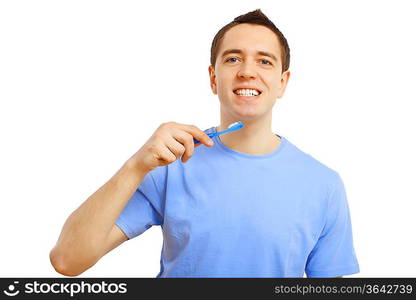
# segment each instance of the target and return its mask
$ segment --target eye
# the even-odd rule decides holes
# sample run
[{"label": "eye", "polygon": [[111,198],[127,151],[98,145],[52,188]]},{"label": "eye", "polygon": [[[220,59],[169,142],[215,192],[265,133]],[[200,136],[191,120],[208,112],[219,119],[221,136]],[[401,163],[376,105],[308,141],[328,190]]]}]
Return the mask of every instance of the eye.
[{"label": "eye", "polygon": [[231,57],[227,59],[226,62],[237,62],[238,60],[238,58],[236,57]]},{"label": "eye", "polygon": [[265,59],[261,59],[261,63],[264,64],[272,65],[273,64],[269,61]]}]

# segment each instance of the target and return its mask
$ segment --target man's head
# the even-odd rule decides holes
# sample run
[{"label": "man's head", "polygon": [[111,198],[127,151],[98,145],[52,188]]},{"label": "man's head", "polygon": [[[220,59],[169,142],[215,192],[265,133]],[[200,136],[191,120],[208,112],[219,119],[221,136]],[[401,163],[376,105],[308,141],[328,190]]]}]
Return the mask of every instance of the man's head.
[{"label": "man's head", "polygon": [[[211,87],[214,94],[218,94],[221,104],[221,111],[224,117],[233,120],[251,120],[271,115],[271,110],[277,98],[282,97],[290,75],[289,69],[290,57],[290,51],[286,39],[276,27],[259,9],[236,18],[219,31],[214,38],[211,49],[211,64],[209,68]],[[246,90],[251,88],[261,93],[257,96],[248,96],[256,93]]]}]

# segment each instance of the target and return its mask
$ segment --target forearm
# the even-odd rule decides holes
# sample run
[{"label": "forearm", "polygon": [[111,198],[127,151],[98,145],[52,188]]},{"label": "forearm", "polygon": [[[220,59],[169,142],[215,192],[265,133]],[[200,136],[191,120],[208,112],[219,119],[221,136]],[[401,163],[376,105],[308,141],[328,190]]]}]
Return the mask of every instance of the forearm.
[{"label": "forearm", "polygon": [[68,264],[75,262],[88,264],[93,263],[98,260],[100,256],[107,237],[118,217],[146,174],[145,171],[137,169],[128,161],[121,167],[113,177],[93,194],[77,209],[70,215],[64,225],[56,245],[51,256],[55,255]]}]

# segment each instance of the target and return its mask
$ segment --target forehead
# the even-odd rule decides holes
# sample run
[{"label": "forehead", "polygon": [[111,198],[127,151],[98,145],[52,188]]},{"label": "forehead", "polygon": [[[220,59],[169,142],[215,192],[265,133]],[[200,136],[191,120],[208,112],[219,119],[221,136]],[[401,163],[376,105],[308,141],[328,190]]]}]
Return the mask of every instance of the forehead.
[{"label": "forehead", "polygon": [[246,52],[250,52],[265,51],[270,52],[276,55],[276,57],[280,57],[281,52],[280,49],[280,45],[278,39],[276,35],[273,31],[266,27],[261,25],[253,24],[240,24],[233,27],[226,32],[223,38],[220,46],[218,50],[218,56],[225,50],[232,48],[241,49]]}]

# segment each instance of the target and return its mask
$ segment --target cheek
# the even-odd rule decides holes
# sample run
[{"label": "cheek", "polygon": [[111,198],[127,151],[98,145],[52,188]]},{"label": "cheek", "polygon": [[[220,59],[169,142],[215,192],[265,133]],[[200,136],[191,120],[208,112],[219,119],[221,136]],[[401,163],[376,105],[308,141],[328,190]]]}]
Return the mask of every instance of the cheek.
[{"label": "cheek", "polygon": [[270,93],[274,96],[278,94],[281,87],[280,79],[276,79],[276,78],[274,75],[273,77],[267,78],[267,84],[270,90]]},{"label": "cheek", "polygon": [[226,75],[228,74],[220,73],[222,74],[218,74],[216,78],[217,78],[217,82],[216,80],[217,86],[217,90],[220,94],[220,92],[225,93],[230,87],[230,85],[229,80],[230,82],[229,76]]}]

